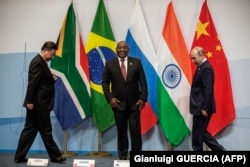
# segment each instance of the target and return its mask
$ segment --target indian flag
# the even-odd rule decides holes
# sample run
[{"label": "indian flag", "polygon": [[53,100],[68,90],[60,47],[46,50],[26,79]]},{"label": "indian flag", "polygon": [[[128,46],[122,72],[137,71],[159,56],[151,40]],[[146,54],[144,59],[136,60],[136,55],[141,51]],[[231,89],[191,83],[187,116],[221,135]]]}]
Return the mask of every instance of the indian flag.
[{"label": "indian flag", "polygon": [[192,117],[189,112],[189,97],[192,74],[190,58],[175,14],[173,6],[172,1],[171,1],[168,6],[165,19],[165,23],[163,29],[159,49],[157,53],[158,61],[158,74],[160,78],[158,85],[158,109],[159,123],[162,130],[164,134],[168,140],[172,145],[177,145],[183,141],[183,140],[190,132],[192,124]]}]

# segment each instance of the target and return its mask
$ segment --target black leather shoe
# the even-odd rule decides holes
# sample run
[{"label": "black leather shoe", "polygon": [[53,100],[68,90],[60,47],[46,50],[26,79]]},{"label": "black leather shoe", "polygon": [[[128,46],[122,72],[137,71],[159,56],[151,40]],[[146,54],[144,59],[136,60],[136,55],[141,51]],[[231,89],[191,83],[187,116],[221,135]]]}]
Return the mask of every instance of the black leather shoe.
[{"label": "black leather shoe", "polygon": [[22,159],[15,159],[15,163],[23,163],[28,161],[28,159],[26,158]]},{"label": "black leather shoe", "polygon": [[67,160],[65,159],[67,158],[62,157],[58,157],[58,158],[51,159],[51,162],[57,163],[61,163]]}]

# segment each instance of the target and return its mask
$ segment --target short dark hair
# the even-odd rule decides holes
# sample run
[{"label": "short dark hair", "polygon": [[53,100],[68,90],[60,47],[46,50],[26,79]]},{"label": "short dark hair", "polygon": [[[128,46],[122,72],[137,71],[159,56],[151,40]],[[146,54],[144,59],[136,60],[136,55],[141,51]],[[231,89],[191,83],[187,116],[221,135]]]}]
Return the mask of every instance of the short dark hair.
[{"label": "short dark hair", "polygon": [[42,50],[46,49],[50,50],[54,49],[57,50],[58,49],[57,44],[51,41],[46,41],[43,45],[41,49]]}]

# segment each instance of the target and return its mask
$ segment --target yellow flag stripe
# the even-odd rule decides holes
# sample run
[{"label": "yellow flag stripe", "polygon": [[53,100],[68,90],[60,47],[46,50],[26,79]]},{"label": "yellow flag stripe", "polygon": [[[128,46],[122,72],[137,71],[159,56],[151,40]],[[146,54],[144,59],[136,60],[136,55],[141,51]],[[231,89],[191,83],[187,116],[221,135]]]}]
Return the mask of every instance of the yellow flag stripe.
[{"label": "yellow flag stripe", "polygon": [[67,15],[66,15],[63,22],[60,32],[58,44],[58,51],[57,49],[56,54],[58,57],[62,57],[62,53],[63,47],[64,37],[65,29],[66,19]]},{"label": "yellow flag stripe", "polygon": [[94,48],[98,47],[103,46],[107,47],[111,49],[115,52],[116,44],[117,43],[111,40],[109,40],[101,36],[100,36],[97,34],[91,32],[89,38],[88,42],[87,43],[86,49],[86,53],[88,53]]},{"label": "yellow flag stripe", "polygon": [[92,82],[90,82],[90,87],[94,90],[102,94],[104,94],[102,88],[102,86],[100,85],[98,85]]}]

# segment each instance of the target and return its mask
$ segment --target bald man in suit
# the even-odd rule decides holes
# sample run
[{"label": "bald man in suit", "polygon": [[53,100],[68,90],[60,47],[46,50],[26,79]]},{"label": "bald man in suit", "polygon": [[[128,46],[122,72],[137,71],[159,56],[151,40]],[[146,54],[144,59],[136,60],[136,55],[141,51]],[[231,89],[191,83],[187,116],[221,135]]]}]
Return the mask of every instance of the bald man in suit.
[{"label": "bald man in suit", "polygon": [[[102,81],[102,87],[107,101],[111,106],[114,112],[115,120],[117,128],[118,138],[118,154],[120,159],[124,160],[128,159],[128,139],[127,130],[129,125],[129,129],[131,138],[131,145],[132,151],[140,151],[142,147],[141,131],[140,122],[140,112],[145,105],[147,98],[148,94],[147,85],[145,74],[140,60],[139,59],[127,56],[129,51],[129,45],[124,41],[118,42],[116,47],[117,57],[110,60],[106,62],[103,74]],[[125,70],[122,70],[123,64],[124,62]]]},{"label": "bald man in suit", "polygon": [[225,149],[220,145],[211,135],[207,130],[208,125],[211,117],[213,113],[215,113],[214,85],[214,73],[213,69],[211,65],[207,60],[205,56],[204,49],[197,46],[192,49],[190,55],[193,63],[197,64],[197,68],[192,81],[190,97],[190,112],[193,116],[192,140],[192,146],[194,151],[203,151],[203,142],[205,142],[208,147],[212,150],[217,151],[221,151]]}]

